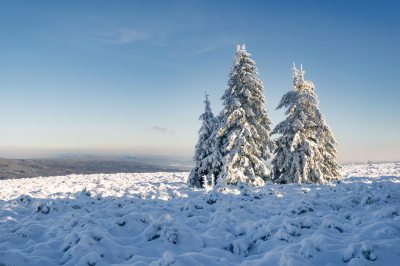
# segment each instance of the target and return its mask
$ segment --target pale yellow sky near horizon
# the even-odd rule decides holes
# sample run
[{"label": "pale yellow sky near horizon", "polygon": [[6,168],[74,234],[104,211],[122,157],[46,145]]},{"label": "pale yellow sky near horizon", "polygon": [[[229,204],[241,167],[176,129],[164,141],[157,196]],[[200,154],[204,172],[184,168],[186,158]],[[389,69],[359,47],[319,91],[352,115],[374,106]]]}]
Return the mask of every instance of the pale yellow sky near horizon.
[{"label": "pale yellow sky near horizon", "polygon": [[[147,148],[129,149],[79,149],[52,149],[30,148],[26,148],[20,147],[16,148],[8,147],[0,147],[0,157],[14,159],[28,159],[52,157],[57,157],[63,155],[82,154],[89,155],[123,155],[150,156],[175,157],[187,157],[191,158],[193,155],[194,149],[186,148],[176,148],[172,149],[168,147],[155,149],[156,148],[145,149]],[[400,161],[400,149],[395,145],[391,147],[383,147],[379,149],[372,150],[368,147],[360,148],[351,148],[339,147],[338,162],[342,164],[352,162],[366,162],[370,160],[374,162],[390,161],[388,162]]]}]

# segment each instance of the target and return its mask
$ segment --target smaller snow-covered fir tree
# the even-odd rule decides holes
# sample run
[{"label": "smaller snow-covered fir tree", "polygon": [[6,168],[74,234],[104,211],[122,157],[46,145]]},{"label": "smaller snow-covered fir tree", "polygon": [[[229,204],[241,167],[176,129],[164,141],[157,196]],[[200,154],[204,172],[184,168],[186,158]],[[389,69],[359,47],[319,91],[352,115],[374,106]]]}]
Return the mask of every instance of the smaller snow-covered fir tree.
[{"label": "smaller snow-covered fir tree", "polygon": [[258,74],[253,60],[249,58],[250,54],[246,52],[244,44],[243,47],[238,46],[234,62],[229,75],[228,87],[222,97],[224,108],[219,116],[219,124],[216,130],[215,140],[213,154],[216,158],[220,157],[223,164],[218,182],[224,180],[226,183],[235,185],[240,181],[245,182],[249,185],[254,186],[262,185],[269,175],[263,161],[270,158],[268,147],[273,149],[274,143],[270,138],[269,133],[271,130],[270,126],[273,122],[267,117],[268,112],[265,108],[264,88],[261,81],[253,75]]},{"label": "smaller snow-covered fir tree", "polygon": [[207,158],[208,162],[211,162],[211,170],[207,179],[212,182],[213,185],[217,184],[217,183],[222,180],[218,180],[218,177],[222,170],[224,157],[223,156],[222,149],[223,143],[222,138],[217,138],[219,130],[221,124],[221,120],[222,120],[220,116],[216,116],[215,118],[214,116],[214,130],[211,135],[210,138],[211,141],[209,142],[211,146],[210,149],[211,153],[210,154]]},{"label": "smaller snow-covered fir tree", "polygon": [[271,134],[283,134],[276,141],[277,148],[275,152],[276,155],[272,162],[273,168],[273,180],[280,183],[321,183],[339,179],[343,179],[339,171],[341,167],[336,161],[335,153],[338,152],[334,146],[338,144],[318,107],[319,103],[317,96],[314,91],[316,86],[310,81],[304,81],[304,71],[298,71],[294,66],[293,70],[294,86],[295,90],[287,93],[283,96],[277,109],[284,107],[288,109],[285,114],[289,116],[282,122],[277,125]]},{"label": "smaller snow-covered fir tree", "polygon": [[[212,152],[213,142],[213,138],[211,137],[215,127],[215,118],[211,110],[210,103],[208,99],[208,95],[205,93],[205,112],[198,118],[203,122],[201,127],[199,131],[199,138],[198,142],[195,147],[195,151],[194,160],[196,164],[194,168],[190,172],[188,180],[188,185],[192,187],[202,187],[206,181],[208,185],[212,185],[211,182],[212,178],[211,175],[214,174],[213,167]],[[205,176],[207,179],[203,180]]]}]

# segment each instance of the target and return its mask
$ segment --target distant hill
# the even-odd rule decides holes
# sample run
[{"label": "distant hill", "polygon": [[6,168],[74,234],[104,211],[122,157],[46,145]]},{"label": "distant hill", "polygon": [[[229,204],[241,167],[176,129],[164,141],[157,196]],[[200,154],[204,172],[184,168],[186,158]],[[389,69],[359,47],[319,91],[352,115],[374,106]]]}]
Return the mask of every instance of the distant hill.
[{"label": "distant hill", "polygon": [[[340,164],[344,166],[346,165],[350,165],[354,164],[359,165],[368,164],[368,162],[348,162]],[[374,164],[379,164],[394,163],[400,163],[400,161],[381,161],[377,162],[371,161],[373,165]]]},{"label": "distant hill", "polygon": [[67,155],[62,155],[57,158],[76,159],[112,159],[142,163],[160,166],[166,166],[188,170],[191,170],[195,164],[191,157],[187,156],[179,156],[181,157],[175,156],[144,156],[122,155],[113,155],[107,154],[103,155],[81,154],[71,154]]},{"label": "distant hill", "polygon": [[156,165],[128,160],[120,160],[109,158],[88,158],[76,159],[56,158],[34,159],[12,159],[0,158],[0,180],[5,179],[10,179],[29,178],[41,176],[58,176],[74,174],[85,174],[104,173],[108,174],[117,173],[143,173],[166,172],[179,172],[188,171],[188,168]]}]

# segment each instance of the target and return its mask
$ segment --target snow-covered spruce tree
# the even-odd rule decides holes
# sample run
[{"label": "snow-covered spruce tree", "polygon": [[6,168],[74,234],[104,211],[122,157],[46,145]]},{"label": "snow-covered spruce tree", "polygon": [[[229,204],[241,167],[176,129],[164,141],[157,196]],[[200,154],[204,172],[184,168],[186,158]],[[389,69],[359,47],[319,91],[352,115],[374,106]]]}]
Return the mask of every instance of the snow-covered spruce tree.
[{"label": "snow-covered spruce tree", "polygon": [[287,118],[276,126],[271,134],[283,134],[276,141],[277,148],[274,152],[276,155],[272,162],[273,168],[273,181],[280,183],[321,183],[339,179],[343,179],[339,171],[341,167],[336,161],[335,153],[338,152],[334,145],[338,145],[329,126],[325,123],[325,118],[318,108],[319,102],[315,93],[315,85],[310,81],[304,81],[304,71],[300,71],[293,67],[294,90],[287,93],[283,96],[277,108],[278,109],[283,107],[287,108],[286,114]]},{"label": "snow-covered spruce tree", "polygon": [[208,175],[207,178],[210,185],[211,180],[215,181],[211,184],[214,185],[217,183],[217,179],[222,170],[223,162],[223,156],[221,146],[222,148],[222,139],[217,137],[221,122],[221,118],[220,116],[216,116],[215,118],[214,116],[214,130],[211,135],[210,138],[210,145],[211,145],[210,149],[211,153],[210,154],[207,158],[208,161],[211,162],[211,170]]},{"label": "snow-covered spruce tree", "polygon": [[208,99],[208,95],[205,93],[205,112],[198,118],[203,122],[201,127],[199,131],[199,138],[198,142],[195,147],[195,151],[194,160],[196,163],[195,167],[190,172],[188,180],[188,185],[191,187],[202,187],[204,183],[204,177],[208,175],[207,182],[211,184],[212,174],[214,174],[213,167],[213,161],[210,156],[212,154],[213,140],[211,137],[215,127],[215,118],[211,110],[210,103]]},{"label": "snow-covered spruce tree", "polygon": [[266,102],[263,94],[265,89],[262,85],[262,81],[255,77],[257,73],[254,61],[249,58],[250,54],[246,52],[244,44],[241,49],[238,45],[234,62],[229,75],[228,87],[222,98],[224,107],[219,116],[219,125],[216,136],[216,149],[212,152],[221,154],[223,163],[220,175],[218,181],[224,180],[227,184],[237,185],[239,181],[245,182],[250,186],[258,186],[263,184],[268,177],[268,170],[262,161],[270,158],[268,148],[274,150],[274,143],[270,138],[269,134],[271,130],[270,126],[272,122],[267,116],[268,113],[264,106]]}]

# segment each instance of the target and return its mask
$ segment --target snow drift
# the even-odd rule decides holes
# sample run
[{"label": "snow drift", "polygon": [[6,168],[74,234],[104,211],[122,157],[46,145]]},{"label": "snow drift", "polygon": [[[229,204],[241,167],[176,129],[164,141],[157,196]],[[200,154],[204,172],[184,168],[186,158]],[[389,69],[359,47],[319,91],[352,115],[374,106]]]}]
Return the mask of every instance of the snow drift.
[{"label": "snow drift", "polygon": [[257,188],[222,186],[205,189],[189,189],[186,184],[188,173],[120,174],[77,175],[0,181],[0,265],[153,265],[341,265],[400,265],[400,164],[378,164],[344,167],[342,174],[345,179],[322,185],[297,184],[283,185],[269,183]]}]

